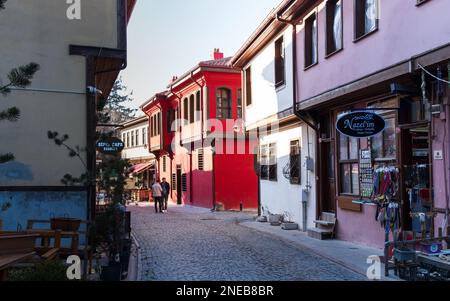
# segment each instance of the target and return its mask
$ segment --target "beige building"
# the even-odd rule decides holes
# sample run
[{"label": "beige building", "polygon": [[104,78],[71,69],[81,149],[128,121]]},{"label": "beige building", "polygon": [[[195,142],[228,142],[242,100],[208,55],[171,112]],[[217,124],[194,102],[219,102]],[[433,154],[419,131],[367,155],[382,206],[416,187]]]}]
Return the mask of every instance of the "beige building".
[{"label": "beige building", "polygon": [[15,89],[6,97],[0,96],[0,109],[16,105],[22,112],[19,122],[3,122],[0,126],[0,153],[13,152],[17,160],[0,166],[0,205],[3,200],[8,200],[12,205],[9,210],[0,214],[4,228],[16,229],[18,224],[25,226],[27,219],[47,219],[52,216],[67,215],[87,219],[91,218],[95,202],[95,187],[69,187],[62,184],[61,180],[66,173],[76,177],[86,172],[84,165],[75,158],[70,158],[66,150],[56,145],[46,137],[49,130],[69,135],[68,145],[88,148],[83,156],[90,172],[95,168],[95,125],[96,102],[107,97],[120,71],[127,66],[126,27],[136,0],[108,0],[80,1],[80,6],[57,0],[22,0],[6,2],[6,9],[0,12],[0,39],[2,43],[0,50],[0,78],[5,81],[5,75],[14,67],[32,62],[40,64],[40,71],[34,76],[31,86],[25,89]]}]

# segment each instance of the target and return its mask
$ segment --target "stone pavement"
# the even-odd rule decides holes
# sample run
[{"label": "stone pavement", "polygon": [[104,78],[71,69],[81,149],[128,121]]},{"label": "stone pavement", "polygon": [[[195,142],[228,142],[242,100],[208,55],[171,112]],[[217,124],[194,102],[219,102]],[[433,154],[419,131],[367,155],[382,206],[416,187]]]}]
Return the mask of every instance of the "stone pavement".
[{"label": "stone pavement", "polygon": [[247,213],[221,212],[211,212],[207,209],[186,206],[179,207],[172,205],[167,214],[155,214],[153,206],[141,207],[131,206],[133,234],[139,245],[137,280],[188,281],[262,281],[285,280],[305,281],[316,280],[350,280],[363,281],[368,279],[364,274],[356,272],[326,258],[315,254],[311,250],[284,238],[249,227],[255,216]]},{"label": "stone pavement", "polygon": [[[298,230],[289,231],[283,230],[279,227],[272,226],[268,223],[261,223],[254,221],[244,221],[240,225],[266,233],[274,235],[292,243],[308,249],[314,253],[346,267],[358,273],[365,275],[369,266],[367,260],[369,256],[383,256],[383,250],[343,241],[339,240],[319,240],[311,238],[305,233]],[[401,280],[393,274],[392,270],[389,277],[384,277],[384,265],[382,265],[381,272],[381,280],[386,281]]]}]

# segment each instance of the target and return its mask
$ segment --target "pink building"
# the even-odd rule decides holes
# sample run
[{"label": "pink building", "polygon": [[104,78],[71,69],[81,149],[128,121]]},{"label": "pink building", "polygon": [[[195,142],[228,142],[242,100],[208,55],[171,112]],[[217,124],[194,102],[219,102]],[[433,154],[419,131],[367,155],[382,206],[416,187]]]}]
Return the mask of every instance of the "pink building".
[{"label": "pink building", "polygon": [[[373,192],[374,182],[367,184],[367,170],[375,171],[390,167],[398,178],[391,200],[400,205],[397,230],[421,232],[423,227],[418,214],[423,213],[427,216],[425,224],[427,234],[436,236],[440,227],[445,232],[448,226],[450,179],[450,119],[450,89],[447,83],[450,65],[450,20],[447,15],[450,8],[450,1],[424,0],[420,1],[388,0],[285,0],[269,15],[235,57],[237,64],[261,50],[258,46],[276,39],[277,34],[289,28],[293,29],[292,45],[285,46],[293,49],[292,59],[293,65],[287,70],[293,70],[295,114],[301,123],[306,123],[316,135],[316,188],[317,218],[324,212],[334,212],[337,218],[336,230],[337,238],[378,247],[383,247],[385,238],[385,229],[380,220],[386,198]],[[345,112],[363,110],[376,113],[385,120],[386,126],[382,133],[372,137],[359,139],[341,135],[336,128],[336,122]],[[361,153],[368,154],[370,162],[362,165]]]},{"label": "pink building", "polygon": [[[320,156],[331,160],[320,160],[319,211],[334,209],[337,216],[337,238],[382,247],[384,240],[385,230],[376,219],[381,208],[373,203],[359,202],[369,198],[364,195],[359,151],[369,149],[372,155],[372,168],[393,167],[399,170],[398,189],[393,197],[401,206],[399,227],[403,230],[420,232],[421,226],[417,213],[422,212],[428,214],[427,232],[437,232],[448,225],[443,222],[448,213],[449,169],[445,167],[450,163],[448,131],[449,108],[448,103],[450,88],[426,73],[422,79],[422,66],[432,75],[448,80],[448,68],[450,60],[450,20],[447,16],[450,6],[449,1],[412,1],[394,0],[388,1],[366,0],[317,1],[302,11],[297,28],[297,108],[301,115],[312,116],[319,138],[317,142]],[[334,124],[342,112],[368,108],[384,108],[374,111],[385,119],[387,127],[382,134],[366,139],[350,138],[339,134]]]}]

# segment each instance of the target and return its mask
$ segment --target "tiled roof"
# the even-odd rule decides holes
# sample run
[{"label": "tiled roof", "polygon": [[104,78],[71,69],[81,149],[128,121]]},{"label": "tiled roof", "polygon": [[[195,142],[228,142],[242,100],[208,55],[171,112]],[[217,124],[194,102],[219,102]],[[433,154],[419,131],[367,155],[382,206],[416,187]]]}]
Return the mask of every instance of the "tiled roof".
[{"label": "tiled roof", "polygon": [[178,83],[182,81],[193,72],[199,68],[210,68],[225,69],[229,69],[230,71],[235,70],[239,70],[232,66],[231,61],[232,57],[228,57],[223,59],[213,60],[203,61],[198,64],[193,68],[178,78],[174,81],[170,83],[168,87],[169,87]]},{"label": "tiled roof", "polygon": [[232,68],[231,63],[231,61],[232,57],[228,57],[226,58],[215,60],[211,60],[200,62],[199,65],[201,67],[209,67],[228,68]]}]

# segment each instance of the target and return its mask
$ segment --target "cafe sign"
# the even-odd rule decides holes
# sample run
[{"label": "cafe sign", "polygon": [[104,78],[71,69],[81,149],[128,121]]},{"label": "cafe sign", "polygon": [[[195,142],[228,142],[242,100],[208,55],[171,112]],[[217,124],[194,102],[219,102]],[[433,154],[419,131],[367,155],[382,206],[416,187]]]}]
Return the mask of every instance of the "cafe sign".
[{"label": "cafe sign", "polygon": [[116,154],[121,152],[124,148],[124,142],[117,138],[111,137],[113,138],[107,138],[100,140],[96,143],[96,147],[99,152],[105,154]]},{"label": "cafe sign", "polygon": [[336,123],[336,129],[342,134],[346,136],[357,138],[364,138],[371,137],[380,133],[384,131],[386,124],[385,120],[379,115],[375,113],[367,111],[356,111],[354,112],[347,113],[339,117]]}]

